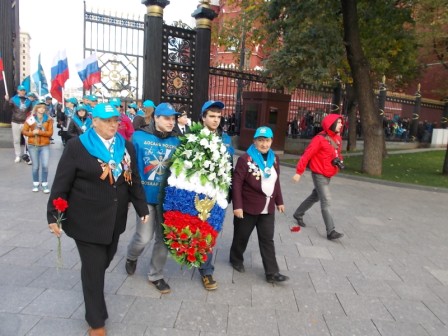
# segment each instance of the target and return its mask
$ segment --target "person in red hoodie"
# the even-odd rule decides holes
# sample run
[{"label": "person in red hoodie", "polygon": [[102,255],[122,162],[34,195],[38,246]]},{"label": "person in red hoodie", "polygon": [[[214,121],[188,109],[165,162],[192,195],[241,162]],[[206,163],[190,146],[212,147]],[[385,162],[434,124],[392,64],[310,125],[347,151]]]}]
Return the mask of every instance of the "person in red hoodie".
[{"label": "person in red hoodie", "polygon": [[300,205],[296,210],[293,216],[297,221],[298,225],[305,227],[303,219],[305,212],[313,206],[316,202],[320,201],[322,214],[326,228],[327,239],[332,240],[342,238],[343,234],[336,231],[332,215],[330,210],[331,204],[331,196],[329,186],[332,177],[337,174],[339,170],[344,168],[342,154],[341,156],[342,140],[340,135],[343,125],[341,114],[330,114],[323,119],[322,123],[323,131],[319,133],[313,138],[298,162],[296,168],[296,173],[292,178],[294,182],[298,182],[308,166],[311,171],[314,187],[312,192]]}]

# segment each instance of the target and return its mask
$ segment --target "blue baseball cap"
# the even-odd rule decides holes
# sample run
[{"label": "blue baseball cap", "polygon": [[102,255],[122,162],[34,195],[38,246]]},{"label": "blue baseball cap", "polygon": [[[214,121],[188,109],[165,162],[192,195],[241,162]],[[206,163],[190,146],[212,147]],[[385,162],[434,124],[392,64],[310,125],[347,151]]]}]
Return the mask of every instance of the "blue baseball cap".
[{"label": "blue baseball cap", "polygon": [[20,84],[17,88],[17,91],[26,91],[26,90],[25,86],[21,85]]},{"label": "blue baseball cap", "polygon": [[110,99],[109,100],[109,104],[115,107],[117,107],[121,106],[121,102],[122,103],[120,98],[114,97]]},{"label": "blue baseball cap", "polygon": [[107,103],[100,103],[93,108],[92,114],[92,118],[108,119],[114,117],[118,117],[120,116],[120,112],[113,106]]},{"label": "blue baseball cap", "polygon": [[174,116],[179,114],[174,108],[171,104],[167,103],[162,103],[158,105],[155,110],[154,113],[155,116]]},{"label": "blue baseball cap", "polygon": [[79,104],[81,105],[77,106],[76,111],[85,110],[87,112],[89,112],[90,108],[91,107],[83,104]]},{"label": "blue baseball cap", "polygon": [[87,98],[88,100],[94,102],[98,101],[98,97],[94,95],[88,95]]},{"label": "blue baseball cap", "polygon": [[27,97],[30,97],[37,98],[37,95],[35,93],[31,92],[29,92],[28,94],[27,92]]},{"label": "blue baseball cap", "polygon": [[39,105],[43,105],[47,106],[48,104],[47,105],[46,100],[41,98],[41,99],[38,100],[36,104],[36,106]]},{"label": "blue baseball cap", "polygon": [[73,105],[78,105],[78,100],[76,98],[72,97],[69,98],[64,101],[71,103],[75,104]]},{"label": "blue baseball cap", "polygon": [[145,100],[143,103],[143,107],[146,108],[151,108],[149,107],[156,108],[156,106],[153,101],[149,100]]},{"label": "blue baseball cap", "polygon": [[137,104],[133,103],[132,103],[127,106],[130,108],[132,108],[136,110],[137,112],[138,108]]},{"label": "blue baseball cap", "polygon": [[259,138],[257,137],[273,138],[273,133],[270,127],[262,126],[257,129],[254,136],[254,139]]},{"label": "blue baseball cap", "polygon": [[210,100],[206,102],[202,105],[201,114],[204,114],[208,109],[212,107],[216,107],[220,109],[223,109],[225,106],[223,102],[219,101]]}]

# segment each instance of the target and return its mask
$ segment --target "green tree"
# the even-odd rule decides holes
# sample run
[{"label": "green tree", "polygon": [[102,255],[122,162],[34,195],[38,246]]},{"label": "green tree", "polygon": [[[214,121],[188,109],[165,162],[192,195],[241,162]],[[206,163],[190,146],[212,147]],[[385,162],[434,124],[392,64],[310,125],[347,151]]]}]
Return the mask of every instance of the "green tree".
[{"label": "green tree", "polygon": [[[331,81],[338,73],[347,84],[353,83],[355,88],[355,96],[358,101],[365,139],[363,170],[366,174],[381,175],[382,164],[383,133],[377,106],[375,102],[373,89],[384,74],[388,77],[390,86],[395,86],[417,74],[416,49],[413,26],[414,22],[411,16],[411,8],[400,4],[400,2],[388,0],[377,2],[362,0],[349,2],[345,1],[340,2],[329,0],[316,1],[310,0],[273,0],[269,1],[257,0],[234,0],[246,13],[246,5],[251,6],[251,18],[262,22],[261,26],[245,20],[245,24],[249,24],[249,29],[256,30],[257,35],[265,39],[264,48],[270,52],[265,65],[273,87],[293,89],[304,82],[318,86]],[[232,27],[238,30],[238,22],[233,22]],[[230,31],[223,29],[221,33],[231,35]],[[355,21],[351,16],[356,14]]]}]

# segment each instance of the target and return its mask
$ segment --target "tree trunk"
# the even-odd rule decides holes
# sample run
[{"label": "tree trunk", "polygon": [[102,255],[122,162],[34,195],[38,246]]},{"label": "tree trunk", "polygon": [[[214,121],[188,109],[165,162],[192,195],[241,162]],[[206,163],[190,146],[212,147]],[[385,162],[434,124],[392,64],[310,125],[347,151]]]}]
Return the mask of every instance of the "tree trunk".
[{"label": "tree trunk", "polygon": [[357,0],[341,0],[341,3],[343,15],[344,39],[348,60],[353,77],[355,90],[358,101],[363,132],[364,140],[364,152],[362,166],[362,171],[367,174],[377,176],[381,175],[382,171],[383,136],[382,125],[380,125],[378,117],[378,112],[376,108],[373,88],[370,77],[370,67],[362,49],[359,33],[357,6]]},{"label": "tree trunk", "polygon": [[345,102],[347,106],[346,111],[348,118],[349,124],[347,144],[347,151],[355,151],[357,146],[356,139],[357,141],[357,118],[356,111],[357,113],[356,104],[355,93],[353,87],[349,83],[346,87],[346,100]]}]

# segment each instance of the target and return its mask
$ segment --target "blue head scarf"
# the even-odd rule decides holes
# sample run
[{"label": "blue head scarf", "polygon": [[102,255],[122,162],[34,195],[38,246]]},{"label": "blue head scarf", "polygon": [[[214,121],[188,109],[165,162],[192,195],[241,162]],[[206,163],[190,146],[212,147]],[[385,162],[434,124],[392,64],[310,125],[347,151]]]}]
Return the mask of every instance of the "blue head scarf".
[{"label": "blue head scarf", "polygon": [[[111,148],[107,148],[102,141],[93,128],[90,128],[83,134],[79,136],[81,142],[87,150],[89,154],[99,159],[104,162],[114,166],[113,173],[116,180],[122,171],[121,162],[125,153],[125,139],[118,133],[116,134],[113,142]],[[113,147],[113,150],[110,149]]]},{"label": "blue head scarf", "polygon": [[270,176],[271,174],[271,170],[275,160],[275,155],[271,148],[267,153],[267,158],[266,163],[260,151],[256,148],[254,144],[252,144],[247,151],[247,153],[252,159],[259,168],[266,178]]}]

